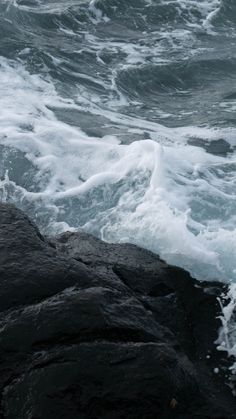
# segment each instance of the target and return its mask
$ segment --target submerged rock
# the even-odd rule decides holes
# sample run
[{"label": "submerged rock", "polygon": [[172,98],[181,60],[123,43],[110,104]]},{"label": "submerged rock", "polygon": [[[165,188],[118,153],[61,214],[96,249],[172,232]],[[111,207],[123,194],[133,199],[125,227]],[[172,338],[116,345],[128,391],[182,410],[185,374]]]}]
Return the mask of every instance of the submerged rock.
[{"label": "submerged rock", "polygon": [[223,292],[223,285],[218,283],[197,282],[184,270],[168,265],[150,252],[129,244],[107,244],[86,233],[66,233],[50,240],[42,237],[37,229],[21,211],[10,205],[0,204],[0,367],[1,419],[146,419],[224,419],[235,418],[236,403],[226,383],[227,360],[224,353],[216,352],[215,342],[220,324],[218,317],[220,308],[216,298]]}]

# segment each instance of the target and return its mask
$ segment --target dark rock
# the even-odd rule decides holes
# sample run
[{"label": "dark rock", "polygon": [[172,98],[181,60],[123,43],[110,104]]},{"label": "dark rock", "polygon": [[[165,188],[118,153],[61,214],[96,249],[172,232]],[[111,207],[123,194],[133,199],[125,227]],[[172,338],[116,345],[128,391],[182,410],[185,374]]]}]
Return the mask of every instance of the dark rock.
[{"label": "dark rock", "polygon": [[[152,253],[132,245],[107,244],[86,233],[67,233],[49,240],[42,237],[37,229],[22,212],[10,205],[0,204],[0,392],[1,396],[0,419],[169,419],[231,419],[235,418],[236,403],[226,383],[227,360],[223,352],[216,352],[215,343],[220,325],[218,316],[220,308],[216,298],[223,292],[223,285],[216,283],[196,282],[186,271],[168,265]],[[216,367],[220,368],[220,374],[213,374]]]},{"label": "dark rock", "polygon": [[198,138],[193,138],[188,141],[188,144],[198,147],[202,147],[203,148],[209,153],[219,156],[228,156],[226,155],[233,152],[235,147],[231,147],[231,146],[228,142],[223,139],[220,139],[212,141],[208,141]]}]

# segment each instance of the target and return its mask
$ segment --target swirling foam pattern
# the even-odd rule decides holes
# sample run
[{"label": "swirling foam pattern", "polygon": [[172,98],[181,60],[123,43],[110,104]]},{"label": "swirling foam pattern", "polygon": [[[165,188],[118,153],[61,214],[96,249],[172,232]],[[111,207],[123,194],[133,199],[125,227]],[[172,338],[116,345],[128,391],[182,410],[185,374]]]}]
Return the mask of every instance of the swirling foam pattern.
[{"label": "swirling foam pattern", "polygon": [[236,63],[235,44],[236,6],[233,0],[45,0],[1,0],[0,9],[0,199],[13,202],[32,216],[43,232],[49,234],[66,230],[84,229],[110,241],[128,241],[142,245],[160,254],[162,258],[186,268],[197,278],[232,282],[236,281],[236,119]]}]

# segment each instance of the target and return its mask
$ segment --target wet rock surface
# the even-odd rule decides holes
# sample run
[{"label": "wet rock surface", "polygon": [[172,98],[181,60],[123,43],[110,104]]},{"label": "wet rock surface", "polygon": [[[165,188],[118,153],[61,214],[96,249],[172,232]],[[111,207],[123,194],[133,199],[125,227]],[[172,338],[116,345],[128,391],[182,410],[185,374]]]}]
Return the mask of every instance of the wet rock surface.
[{"label": "wet rock surface", "polygon": [[[225,287],[218,283],[197,282],[184,270],[168,265],[150,252],[129,244],[107,244],[94,237],[83,232],[67,233],[55,238],[43,238],[37,229],[21,211],[10,205],[0,203],[0,392],[1,396],[0,419],[7,419],[165,419],[169,418],[186,419],[232,419],[236,417],[236,403],[227,384],[226,374],[228,361],[225,354],[216,350],[215,342],[220,324],[218,317],[220,309],[217,299]],[[215,375],[214,368],[219,368],[220,373]]]}]

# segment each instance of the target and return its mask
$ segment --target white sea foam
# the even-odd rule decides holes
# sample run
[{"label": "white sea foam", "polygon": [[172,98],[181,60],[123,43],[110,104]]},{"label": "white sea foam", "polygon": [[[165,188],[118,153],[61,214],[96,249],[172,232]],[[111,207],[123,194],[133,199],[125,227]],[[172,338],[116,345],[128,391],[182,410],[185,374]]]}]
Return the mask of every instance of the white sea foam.
[{"label": "white sea foam", "polygon": [[236,360],[236,285],[235,283],[230,286],[226,295],[222,295],[219,301],[222,311],[221,319],[222,325],[220,332],[219,337],[216,343],[218,344],[218,350],[221,351],[227,352],[228,356],[231,357],[232,361],[232,365],[230,369],[231,374],[230,379],[232,385],[232,389],[235,396],[236,396],[235,386],[235,382],[234,378],[236,374],[236,361],[233,360]]},{"label": "white sea foam", "polygon": [[105,15],[102,12],[97,5],[97,0],[90,0],[89,4],[90,18],[93,23],[96,24],[103,22],[108,22],[110,19]]},{"label": "white sea foam", "polygon": [[[224,157],[215,156],[206,152],[201,148],[188,145],[188,139],[197,137],[207,141],[213,141],[222,137],[231,144],[235,135],[235,129],[216,129],[191,127],[170,129],[158,124],[102,109],[92,102],[89,107],[90,113],[101,114],[119,126],[122,131],[148,133],[150,139],[133,142],[127,145],[120,143],[119,137],[115,136],[101,138],[89,137],[77,127],[70,126],[58,120],[51,109],[56,108],[79,110],[83,106],[59,97],[50,81],[28,73],[21,64],[1,59],[0,65],[1,91],[0,144],[16,148],[26,154],[26,158],[37,168],[37,173],[32,181],[38,183],[38,189],[30,188],[9,179],[3,180],[1,186],[5,199],[11,199],[23,206],[32,202],[36,211],[43,208],[52,214],[49,223],[57,232],[61,228],[83,228],[101,235],[105,240],[120,241],[133,241],[157,252],[165,259],[189,269],[193,275],[199,278],[217,279],[227,281],[236,279],[236,233],[235,224],[236,202],[235,187],[236,183],[235,170],[236,163],[234,154]],[[84,204],[85,198],[90,202],[91,208],[89,212]]]}]

